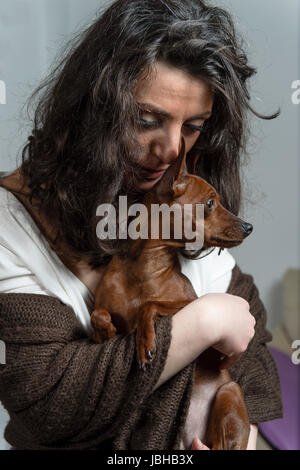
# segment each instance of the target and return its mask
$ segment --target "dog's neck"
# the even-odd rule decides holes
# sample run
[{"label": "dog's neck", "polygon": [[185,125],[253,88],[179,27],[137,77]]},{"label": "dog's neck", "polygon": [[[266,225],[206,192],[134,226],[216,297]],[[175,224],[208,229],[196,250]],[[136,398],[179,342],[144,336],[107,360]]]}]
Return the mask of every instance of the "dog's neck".
[{"label": "dog's neck", "polygon": [[177,247],[167,245],[163,240],[145,240],[139,239],[131,242],[127,256],[130,258],[131,262],[130,264],[132,271],[139,273],[140,280],[145,280],[150,279],[158,275],[163,276],[163,272],[167,273],[171,271],[176,271],[178,264]]},{"label": "dog's neck", "polygon": [[[147,220],[143,221],[147,223],[148,231],[148,239],[143,239],[131,240],[129,243],[127,255],[135,266],[134,268],[143,276],[143,274],[149,278],[157,273],[161,274],[170,270],[175,270],[178,265],[178,258],[177,253],[179,248],[184,247],[185,242],[181,240],[163,240],[161,237],[161,230],[156,231],[158,232],[160,237],[159,239],[151,239],[151,229],[154,221],[151,217],[151,205],[161,203],[156,197],[155,192],[150,192],[145,198],[143,202],[147,209]],[[170,228],[170,234],[174,233],[172,225]]]}]

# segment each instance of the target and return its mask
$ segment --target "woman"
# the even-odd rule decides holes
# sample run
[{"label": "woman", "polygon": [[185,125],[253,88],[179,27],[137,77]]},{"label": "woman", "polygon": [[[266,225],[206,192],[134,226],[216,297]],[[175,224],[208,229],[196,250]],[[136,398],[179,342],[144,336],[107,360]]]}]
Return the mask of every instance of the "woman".
[{"label": "woman", "polygon": [[[35,112],[34,129],[23,151],[23,160],[20,168],[2,180],[1,197],[1,216],[5,223],[0,236],[1,258],[1,339],[5,341],[7,350],[6,366],[0,369],[0,398],[11,417],[4,436],[15,448],[38,449],[136,449],[177,449],[181,431],[195,418],[191,399],[193,362],[207,347],[213,346],[224,355],[223,364],[242,388],[252,426],[248,448],[255,448],[257,422],[278,418],[282,414],[279,383],[276,368],[265,343],[272,338],[265,328],[266,315],[251,277],[241,273],[233,258],[226,250],[218,257],[215,252],[200,260],[188,260],[182,252],[180,259],[182,270],[190,279],[199,298],[170,318],[161,318],[157,323],[157,350],[155,362],[147,372],[139,370],[135,357],[135,333],[123,338],[118,335],[101,346],[90,341],[90,316],[93,306],[93,296],[106,264],[123,246],[120,241],[98,239],[96,235],[96,209],[102,202],[116,204],[121,193],[137,201],[160,180],[164,172],[177,157],[181,138],[185,136],[188,163],[198,157],[196,171],[217,189],[226,208],[238,214],[241,200],[240,153],[245,147],[248,109],[261,118],[274,118],[259,115],[250,107],[246,81],[255,73],[238,42],[230,15],[221,9],[209,6],[203,0],[117,0],[74,42],[70,51],[36,93],[46,87]],[[194,450],[203,448],[198,435],[192,435]]]}]

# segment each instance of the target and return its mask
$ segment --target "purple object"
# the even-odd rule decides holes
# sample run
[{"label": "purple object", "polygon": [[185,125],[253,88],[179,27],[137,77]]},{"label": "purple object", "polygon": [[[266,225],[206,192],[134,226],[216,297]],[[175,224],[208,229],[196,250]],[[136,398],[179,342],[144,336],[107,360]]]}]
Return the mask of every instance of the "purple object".
[{"label": "purple object", "polygon": [[300,405],[299,401],[300,395],[299,391],[300,379],[300,364],[294,365],[290,356],[273,347],[268,347],[276,363],[281,384],[284,418],[258,424],[259,426],[259,431],[274,448],[281,450],[300,450]]}]

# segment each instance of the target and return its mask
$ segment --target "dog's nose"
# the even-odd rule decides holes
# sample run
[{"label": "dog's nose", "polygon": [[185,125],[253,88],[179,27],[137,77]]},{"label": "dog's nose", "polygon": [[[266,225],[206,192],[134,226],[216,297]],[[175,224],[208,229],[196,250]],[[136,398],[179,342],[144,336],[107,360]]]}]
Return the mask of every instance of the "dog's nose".
[{"label": "dog's nose", "polygon": [[253,230],[253,226],[251,224],[244,222],[246,223],[242,223],[241,226],[242,230],[244,231],[246,235],[250,235]]}]

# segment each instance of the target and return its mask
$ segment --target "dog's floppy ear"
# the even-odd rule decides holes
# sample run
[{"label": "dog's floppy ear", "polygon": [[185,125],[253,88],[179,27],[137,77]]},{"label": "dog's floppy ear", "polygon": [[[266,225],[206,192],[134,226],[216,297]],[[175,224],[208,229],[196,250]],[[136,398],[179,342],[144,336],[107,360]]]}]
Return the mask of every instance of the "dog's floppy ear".
[{"label": "dog's floppy ear", "polygon": [[181,143],[181,147],[179,155],[175,161],[168,169],[160,181],[157,186],[157,190],[159,194],[171,193],[174,198],[178,197],[182,195],[185,191],[188,183],[185,177],[188,173],[186,165],[186,154],[185,141],[182,136]]}]

